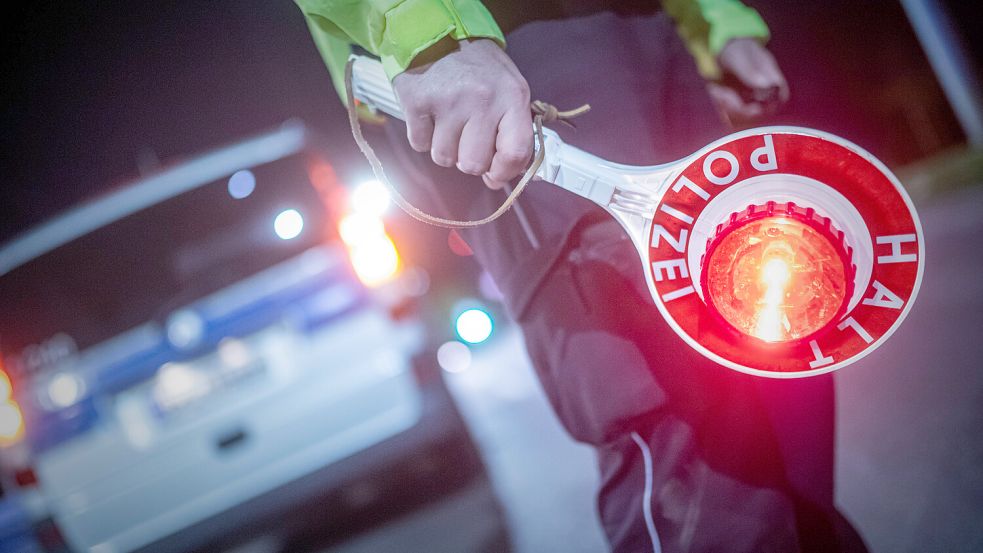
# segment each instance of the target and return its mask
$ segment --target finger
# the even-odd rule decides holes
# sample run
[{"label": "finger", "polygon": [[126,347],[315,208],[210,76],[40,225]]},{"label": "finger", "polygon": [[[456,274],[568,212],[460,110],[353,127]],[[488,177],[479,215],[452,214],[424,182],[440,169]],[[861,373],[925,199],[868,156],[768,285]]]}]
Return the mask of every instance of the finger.
[{"label": "finger", "polygon": [[788,83],[782,71],[774,57],[766,50],[762,49],[758,62],[760,66],[759,72],[769,88],[777,91],[773,106],[769,106],[772,111],[788,101],[790,95]]},{"label": "finger", "polygon": [[779,98],[781,105],[789,101],[790,95],[790,91],[788,83],[783,73],[778,69],[780,79],[779,86]]},{"label": "finger", "polygon": [[732,120],[736,122],[751,122],[759,119],[765,115],[765,108],[763,105],[756,102],[741,102],[740,106],[729,114]]},{"label": "finger", "polygon": [[717,89],[722,87],[716,83],[708,82],[707,85],[707,91],[720,117],[725,124],[729,126],[733,124],[728,114],[728,110],[726,106],[727,99],[720,97],[720,93]]},{"label": "finger", "polygon": [[709,83],[707,88],[713,101],[720,111],[729,117],[730,113],[739,109],[742,102],[739,93],[731,87],[727,87],[716,83]]},{"label": "finger", "polygon": [[457,160],[458,147],[465,121],[459,118],[448,115],[440,117],[435,117],[435,127],[431,147],[431,156],[435,164],[445,167],[453,167]]},{"label": "finger", "polygon": [[773,57],[767,51],[762,50],[761,55],[757,61],[757,72],[760,76],[760,80],[766,83],[766,87],[777,90],[777,100],[783,102],[787,100],[788,94],[788,85],[782,72]]},{"label": "finger", "polygon": [[[735,56],[731,56],[729,60],[729,72],[736,78],[740,84],[750,89],[764,89],[769,87],[771,82],[766,73],[762,62],[756,54],[750,52],[743,55]],[[752,52],[757,52],[757,50],[752,50]]]},{"label": "finger", "polygon": [[498,133],[496,139],[496,150],[485,182],[502,183],[509,181],[524,170],[532,154],[533,136],[529,112],[523,109],[512,109],[504,115],[498,126]]},{"label": "finger", "polygon": [[731,122],[740,122],[752,120],[763,115],[763,109],[760,104],[744,102],[739,93],[732,88],[721,85],[712,82],[708,87],[709,93],[717,106]]},{"label": "finger", "polygon": [[503,188],[510,183],[507,181],[502,181],[492,180],[487,173],[481,176],[482,180],[487,187],[494,190],[499,190]]},{"label": "finger", "polygon": [[457,167],[462,172],[473,175],[481,175],[487,172],[490,168],[495,151],[497,128],[497,121],[487,117],[472,117],[465,125],[462,131],[458,152]]},{"label": "finger", "polygon": [[418,152],[428,152],[431,148],[431,144],[434,131],[434,125],[432,117],[429,113],[419,113],[421,114],[407,115],[406,120],[407,134],[408,142],[413,149]]}]

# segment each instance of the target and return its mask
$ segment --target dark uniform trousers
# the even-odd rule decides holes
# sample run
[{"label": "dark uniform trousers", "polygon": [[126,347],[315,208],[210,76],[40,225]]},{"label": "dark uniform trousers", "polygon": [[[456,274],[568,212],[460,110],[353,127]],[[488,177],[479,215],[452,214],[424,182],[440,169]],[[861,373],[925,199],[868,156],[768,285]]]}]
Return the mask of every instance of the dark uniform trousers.
[{"label": "dark uniform trousers", "polygon": [[[723,368],[695,353],[667,326],[648,294],[638,253],[615,221],[594,205],[546,183],[533,183],[519,201],[535,236],[530,241],[513,211],[494,223],[461,234],[503,291],[509,311],[521,327],[530,357],[550,401],[571,436],[598,448],[602,483],[598,496],[599,514],[613,552],[734,552],[865,551],[861,540],[833,505],[834,395],[830,375],[800,380],[768,380]],[[528,23],[508,34],[508,51],[530,84],[533,98],[549,101],[565,109],[590,101],[593,110],[576,120],[577,131],[556,127],[565,141],[612,161],[648,165],[675,160],[725,134],[692,60],[664,14],[625,16],[602,12],[591,16]],[[489,214],[505,196],[455,171],[434,166],[426,155],[409,151],[402,126],[390,125],[390,140],[402,165],[416,182],[407,191],[415,203],[444,216],[473,219]]]}]

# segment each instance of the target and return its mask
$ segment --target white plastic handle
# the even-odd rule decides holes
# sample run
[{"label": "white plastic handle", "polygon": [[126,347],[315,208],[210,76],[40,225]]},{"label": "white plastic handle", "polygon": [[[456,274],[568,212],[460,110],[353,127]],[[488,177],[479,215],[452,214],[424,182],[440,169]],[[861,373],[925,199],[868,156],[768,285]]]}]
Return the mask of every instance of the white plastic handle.
[{"label": "white plastic handle", "polygon": [[356,99],[385,113],[400,120],[404,119],[400,104],[384,71],[380,61],[364,56],[353,55],[352,80],[353,92]]}]

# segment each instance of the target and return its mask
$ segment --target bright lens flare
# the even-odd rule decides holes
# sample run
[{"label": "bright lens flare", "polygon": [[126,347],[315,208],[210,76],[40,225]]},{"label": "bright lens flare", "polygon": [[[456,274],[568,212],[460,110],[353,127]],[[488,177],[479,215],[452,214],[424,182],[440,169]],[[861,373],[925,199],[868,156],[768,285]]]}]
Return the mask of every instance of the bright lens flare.
[{"label": "bright lens flare", "polygon": [[7,374],[0,368],[0,401],[5,400],[11,398],[12,394],[12,387],[11,382]]},{"label": "bright lens flare", "polygon": [[12,398],[13,392],[11,382],[6,372],[0,369],[0,447],[10,445],[18,441],[23,436],[24,430],[23,416],[18,405]]},{"label": "bright lens flare", "polygon": [[391,198],[390,193],[384,184],[377,180],[371,180],[358,185],[353,191],[351,195],[351,205],[354,212],[380,217],[386,213],[391,203]]},{"label": "bright lens flare", "polygon": [[386,234],[367,237],[353,244],[350,249],[351,261],[357,275],[362,282],[368,286],[377,286],[392,279],[398,271],[400,259],[394,243]]},{"label": "bright lens flare", "polygon": [[760,303],[754,335],[768,342],[781,340],[783,327],[787,322],[782,305],[786,290],[791,276],[787,262],[779,258],[774,258],[765,263],[762,269],[761,280],[765,287],[765,291]]},{"label": "bright lens flare", "polygon": [[342,218],[339,224],[339,232],[342,239],[345,244],[352,246],[364,241],[372,239],[385,234],[385,227],[383,222],[380,218],[370,215],[358,213],[353,213]]},{"label": "bright lens flare", "polygon": [[0,402],[0,446],[9,445],[16,442],[22,437],[24,430],[23,418],[18,405],[11,400],[4,400]]},{"label": "bright lens flare", "polygon": [[348,248],[353,267],[360,280],[367,286],[374,287],[390,281],[396,276],[400,267],[400,258],[394,243],[385,230],[384,222],[377,216],[364,213],[351,213],[339,221],[339,234]]},{"label": "bright lens flare", "polygon": [[480,309],[473,308],[465,311],[458,316],[455,326],[458,334],[464,341],[473,344],[481,343],[487,340],[490,336],[493,330],[493,323],[489,314]]},{"label": "bright lens flare", "polygon": [[274,230],[277,236],[283,240],[289,240],[299,236],[303,229],[304,225],[304,219],[300,212],[294,209],[288,209],[279,213],[274,220]]},{"label": "bright lens flare", "polygon": [[785,342],[802,339],[830,325],[845,306],[850,284],[846,281],[850,270],[846,248],[837,235],[820,221],[799,219],[805,215],[785,213],[758,217],[738,222],[713,238],[708,248],[703,267],[703,286],[706,299],[729,325],[741,333],[769,343]]},{"label": "bright lens flare", "polygon": [[84,392],[84,385],[80,379],[74,375],[66,373],[61,373],[53,378],[48,384],[48,395],[52,405],[57,408],[66,408],[76,403],[81,397]]}]

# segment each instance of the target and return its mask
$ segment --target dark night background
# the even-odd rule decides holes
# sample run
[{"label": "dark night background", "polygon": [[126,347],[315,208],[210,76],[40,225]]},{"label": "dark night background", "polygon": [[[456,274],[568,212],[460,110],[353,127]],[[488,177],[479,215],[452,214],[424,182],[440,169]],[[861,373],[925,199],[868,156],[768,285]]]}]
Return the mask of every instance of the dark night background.
[{"label": "dark night background", "polygon": [[[893,169],[903,170],[952,153],[973,152],[976,172],[966,170],[972,189],[947,188],[936,196],[912,194],[923,221],[930,262],[916,307],[890,344],[837,377],[838,498],[878,551],[982,551],[983,460],[983,380],[979,361],[983,356],[983,259],[971,245],[983,241],[980,151],[962,147],[966,141],[898,0],[744,0],[760,11],[772,30],[771,47],[789,79],[793,98],[782,112],[760,124],[799,124],[838,134],[866,148]],[[275,128],[287,120],[300,119],[326,136],[340,180],[356,183],[370,173],[352,139],[343,110],[298,8],[289,0],[240,0],[129,2],[36,3],[2,8],[0,111],[0,243],[83,200],[132,181],[144,173]],[[558,534],[576,541],[601,530],[584,522],[594,520],[595,452],[575,448],[553,417],[521,351],[521,338],[511,330],[496,330],[509,338],[479,369],[440,377],[455,396],[498,481],[495,490],[512,517],[520,551],[545,551]],[[412,237],[427,245],[433,283],[427,324],[442,341],[453,303],[472,291],[476,264],[441,251],[447,234],[407,220]],[[983,61],[980,1],[939,0],[949,9],[977,66]],[[320,510],[293,522],[316,532]],[[952,182],[950,166],[971,167],[957,159],[944,162],[941,180]],[[448,525],[430,533],[445,539],[457,530]],[[913,193],[918,184],[899,171]],[[394,540],[396,547],[409,548],[411,540]],[[542,497],[564,502],[560,510]]]},{"label": "dark night background", "polygon": [[[299,10],[290,1],[226,0],[221,1],[41,3],[3,10],[2,165],[0,242],[78,201],[138,176],[140,166],[152,168],[155,158],[166,164],[262,131],[296,117],[323,131],[334,145],[334,161],[341,175],[363,170],[329,79],[309,37]],[[855,140],[895,168],[964,140],[897,2],[789,2],[751,1],[770,24],[774,37],[771,43],[791,82],[793,99],[784,113],[767,123],[791,123],[818,127]],[[971,2],[948,2],[979,60],[980,34],[968,32],[975,19]]]},{"label": "dark night background", "polygon": [[111,2],[40,4],[19,8],[4,15],[3,102],[3,166],[1,239],[106,188],[137,177],[139,160],[156,156],[165,164],[269,129],[296,116],[337,138],[338,162],[353,158],[356,151],[344,122],[342,110],[298,9],[289,1],[238,0],[199,2]]}]

